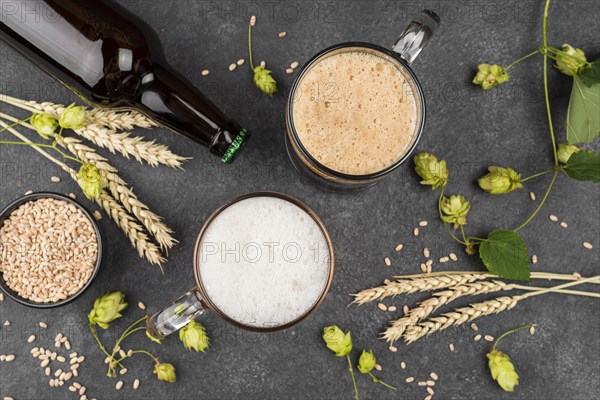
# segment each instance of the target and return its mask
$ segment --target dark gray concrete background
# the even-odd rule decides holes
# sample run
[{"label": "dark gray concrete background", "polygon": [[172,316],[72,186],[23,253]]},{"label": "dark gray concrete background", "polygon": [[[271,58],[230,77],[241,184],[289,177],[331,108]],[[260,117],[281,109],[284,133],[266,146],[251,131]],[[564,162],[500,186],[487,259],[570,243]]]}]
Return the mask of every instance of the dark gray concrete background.
[{"label": "dark gray concrete background", "polygon": [[[536,206],[527,196],[530,189],[541,198],[550,178],[544,177],[527,184],[527,189],[508,196],[491,197],[478,190],[474,182],[492,164],[511,166],[528,175],[548,167],[551,153],[543,96],[541,58],[528,60],[511,71],[511,81],[488,94],[469,84],[478,62],[509,63],[540,45],[543,1],[318,1],[252,2],[120,0],[157,30],[171,63],[231,115],[253,131],[253,138],[233,165],[226,166],[200,146],[161,128],[137,133],[166,144],[180,154],[195,158],[181,171],[149,167],[111,155],[126,180],[132,183],[138,195],[173,227],[181,244],[172,251],[163,273],[139,259],[117,227],[106,216],[100,223],[108,249],[101,271],[89,290],[73,304],[47,311],[26,308],[7,299],[0,304],[0,321],[11,320],[11,327],[0,326],[0,353],[18,355],[14,363],[0,363],[0,393],[18,399],[78,399],[65,388],[51,390],[25,339],[37,331],[38,344],[50,349],[58,331],[70,336],[74,349],[87,356],[78,381],[87,385],[89,398],[200,399],[352,399],[353,390],[346,362],[326,349],[321,339],[321,328],[332,323],[352,331],[355,349],[374,349],[383,370],[376,375],[400,388],[394,393],[362,376],[357,376],[361,399],[423,399],[427,394],[423,388],[403,383],[408,375],[424,380],[433,370],[441,377],[435,387],[437,399],[588,399],[600,396],[600,302],[592,299],[551,295],[526,300],[511,311],[478,320],[481,333],[497,336],[510,328],[537,322],[539,334],[520,333],[505,340],[500,348],[510,353],[522,380],[514,395],[505,393],[490,378],[485,355],[491,344],[473,341],[474,333],[466,326],[451,329],[408,346],[398,342],[398,353],[390,353],[378,334],[398,313],[381,313],[374,304],[348,308],[350,294],[379,283],[392,274],[418,273],[422,246],[430,246],[435,257],[455,251],[461,259],[458,264],[435,265],[433,270],[482,269],[482,265],[455,246],[436,217],[435,196],[427,187],[420,186],[410,164],[401,168],[389,179],[368,191],[351,195],[326,194],[302,182],[288,160],[284,145],[284,107],[293,76],[283,72],[292,61],[304,62],[323,47],[356,39],[390,46],[402,30],[410,14],[428,6],[441,15],[442,28],[413,66],[426,91],[429,108],[426,130],[417,150],[434,152],[447,160],[451,173],[450,193],[464,193],[473,203],[468,230],[479,237],[498,227],[511,228],[524,221]],[[193,245],[203,221],[215,208],[236,195],[259,190],[275,190],[293,195],[313,206],[329,228],[336,251],[335,277],[330,293],[318,311],[297,327],[271,334],[257,334],[238,330],[210,314],[202,318],[213,344],[204,355],[185,351],[176,336],[157,346],[138,336],[123,347],[145,347],[176,365],[178,377],[176,385],[156,381],[149,359],[139,358],[127,363],[126,389],[115,391],[115,382],[105,376],[104,358],[87,331],[87,314],[95,298],[108,290],[124,290],[131,305],[143,300],[151,313],[193,285],[192,262]],[[539,217],[523,231],[531,252],[540,258],[535,270],[593,275],[599,273],[600,226],[600,192],[595,185],[571,181],[562,176]],[[29,148],[0,146],[0,206],[28,191],[78,192],[76,184]],[[566,42],[582,47],[592,59],[600,57],[600,6],[597,1],[557,1],[550,7],[549,42],[557,47]],[[0,83],[3,93],[23,98],[68,103],[75,100],[73,95],[5,44],[0,44]],[[247,20],[253,13],[259,17],[255,32],[255,57],[267,60],[281,91],[272,99],[257,93],[246,65],[231,73],[227,65],[246,57]],[[564,141],[564,123],[572,79],[550,71],[552,101],[558,139]],[[134,305],[103,337],[110,343],[118,331],[142,314]],[[411,295],[385,301],[389,305],[412,305],[425,296]],[[412,237],[412,229],[421,218],[431,222],[419,238]],[[570,224],[567,230],[548,220],[551,212]],[[393,250],[398,241],[407,245],[401,257]],[[143,383],[135,393],[130,385],[136,377]],[[49,182],[52,174],[64,177],[60,185]],[[48,322],[47,332],[39,332],[38,321]],[[594,244],[592,252],[581,247],[584,240]],[[26,115],[2,104],[1,111]],[[383,257],[391,256],[393,267],[385,267]],[[453,306],[464,306],[472,299],[462,299]],[[288,31],[285,40],[277,37],[279,31]],[[199,74],[204,68],[212,72],[205,78]],[[457,346],[454,354],[447,349],[450,342]],[[401,360],[409,366],[401,371]]]}]

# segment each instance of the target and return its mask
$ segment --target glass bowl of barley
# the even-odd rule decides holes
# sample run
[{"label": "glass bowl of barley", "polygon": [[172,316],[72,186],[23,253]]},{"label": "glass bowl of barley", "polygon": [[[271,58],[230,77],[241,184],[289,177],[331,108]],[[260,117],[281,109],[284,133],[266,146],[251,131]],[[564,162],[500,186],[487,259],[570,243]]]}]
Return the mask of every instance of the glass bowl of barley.
[{"label": "glass bowl of barley", "polygon": [[27,195],[15,200],[0,212],[0,288],[12,299],[24,305],[37,308],[53,308],[72,302],[87,289],[95,277],[101,264],[102,252],[102,239],[96,221],[84,207],[74,199],[57,193],[43,192]]}]

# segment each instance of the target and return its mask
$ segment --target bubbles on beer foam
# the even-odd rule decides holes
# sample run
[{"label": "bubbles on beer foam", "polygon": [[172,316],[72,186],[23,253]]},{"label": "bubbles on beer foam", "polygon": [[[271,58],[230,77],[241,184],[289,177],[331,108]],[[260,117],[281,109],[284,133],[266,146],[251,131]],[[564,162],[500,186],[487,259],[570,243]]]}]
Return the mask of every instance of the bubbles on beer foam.
[{"label": "bubbles on beer foam", "polygon": [[328,264],[329,260],[328,243],[318,224],[301,208],[285,200],[271,197],[254,197],[236,203],[224,210],[211,224],[204,235],[199,262],[201,279],[210,299],[221,311],[234,320],[243,324],[261,328],[283,325],[303,316],[320,298],[326,286],[329,274]]},{"label": "bubbles on beer foam", "polygon": [[303,77],[297,90],[301,92],[293,106],[293,117],[298,137],[307,151],[322,164],[336,171],[353,175],[363,175],[381,171],[396,162],[413,144],[417,130],[417,101],[410,89],[410,85],[401,66],[377,55],[359,50],[353,50],[331,55],[317,62]]}]

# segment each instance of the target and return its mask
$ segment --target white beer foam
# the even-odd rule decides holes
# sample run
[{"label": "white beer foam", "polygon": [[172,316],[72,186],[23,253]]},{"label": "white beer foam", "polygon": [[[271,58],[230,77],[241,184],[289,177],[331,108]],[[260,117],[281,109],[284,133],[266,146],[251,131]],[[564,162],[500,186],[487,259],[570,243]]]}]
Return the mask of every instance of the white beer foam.
[{"label": "white beer foam", "polygon": [[224,313],[232,319],[243,324],[261,328],[284,325],[306,314],[320,298],[327,284],[329,256],[327,241],[319,226],[304,210],[292,203],[278,198],[264,196],[245,199],[226,208],[211,224],[205,233],[199,257],[200,276],[210,300]]}]

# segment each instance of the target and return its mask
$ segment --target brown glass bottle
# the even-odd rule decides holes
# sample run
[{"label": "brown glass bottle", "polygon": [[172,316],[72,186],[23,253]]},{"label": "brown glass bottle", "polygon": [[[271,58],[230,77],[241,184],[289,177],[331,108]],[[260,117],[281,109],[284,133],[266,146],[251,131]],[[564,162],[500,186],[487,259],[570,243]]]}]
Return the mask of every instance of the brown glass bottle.
[{"label": "brown glass bottle", "polygon": [[228,118],[208,99],[186,79],[169,66],[156,33],[143,21],[112,0],[0,0],[1,17],[0,26],[0,38],[7,42],[55,78],[92,104],[99,106],[132,108],[143,113],[163,125],[207,147],[225,162],[230,161],[250,134],[235,121]]}]

